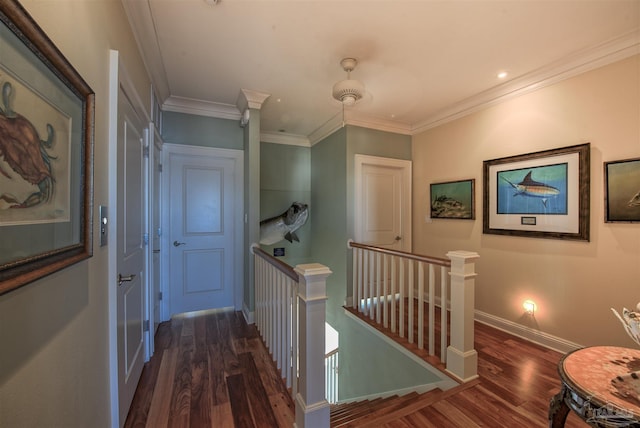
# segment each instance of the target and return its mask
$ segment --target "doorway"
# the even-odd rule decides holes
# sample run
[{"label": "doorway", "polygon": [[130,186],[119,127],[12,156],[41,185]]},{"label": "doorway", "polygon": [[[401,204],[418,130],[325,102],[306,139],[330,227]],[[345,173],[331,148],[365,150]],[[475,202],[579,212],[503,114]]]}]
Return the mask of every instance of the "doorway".
[{"label": "doorway", "polygon": [[163,299],[164,313],[167,319],[176,314],[210,309],[231,308],[242,310],[243,282],[243,180],[243,152],[238,150],[220,149],[169,144],[164,144],[163,149],[164,162],[163,179],[163,228],[165,232],[163,248],[167,248],[165,265],[166,291],[167,299]]},{"label": "doorway", "polygon": [[381,247],[410,252],[412,250],[411,205],[412,190],[411,185],[411,161],[355,154],[354,194],[355,198],[354,214],[354,223],[355,241]]}]

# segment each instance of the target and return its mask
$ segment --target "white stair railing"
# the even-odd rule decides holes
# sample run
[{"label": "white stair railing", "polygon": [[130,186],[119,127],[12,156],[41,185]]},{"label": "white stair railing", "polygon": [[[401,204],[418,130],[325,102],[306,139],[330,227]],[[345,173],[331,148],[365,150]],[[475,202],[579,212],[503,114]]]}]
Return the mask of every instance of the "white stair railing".
[{"label": "white stair railing", "polygon": [[280,372],[292,394],[296,404],[296,427],[329,427],[330,408],[325,396],[325,336],[326,278],[332,273],[327,267],[317,263],[296,265],[295,269],[263,251],[257,244],[252,244],[251,251],[254,257],[255,323]]},{"label": "white stair railing", "polygon": [[[439,323],[440,329],[439,358],[446,366],[446,370],[461,381],[468,381],[477,377],[477,354],[473,347],[474,327],[474,296],[475,280],[474,261],[479,257],[477,253],[462,251],[452,251],[447,254],[447,259],[420,255],[357,243],[349,240],[349,247],[353,249],[352,308],[379,325],[417,345],[419,349],[425,349],[425,333],[428,353],[433,357],[436,353],[436,306],[440,313]],[[425,323],[425,304],[428,317]]]}]

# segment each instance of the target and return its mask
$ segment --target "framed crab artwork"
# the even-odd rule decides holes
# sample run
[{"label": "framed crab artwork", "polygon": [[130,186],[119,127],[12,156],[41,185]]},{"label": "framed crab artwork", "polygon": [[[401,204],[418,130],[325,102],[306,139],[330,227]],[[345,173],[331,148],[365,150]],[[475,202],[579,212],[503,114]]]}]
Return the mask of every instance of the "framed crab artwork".
[{"label": "framed crab artwork", "polygon": [[94,93],[73,67],[17,1],[8,0],[0,2],[0,112],[0,237],[0,295],[92,256],[92,190]]}]

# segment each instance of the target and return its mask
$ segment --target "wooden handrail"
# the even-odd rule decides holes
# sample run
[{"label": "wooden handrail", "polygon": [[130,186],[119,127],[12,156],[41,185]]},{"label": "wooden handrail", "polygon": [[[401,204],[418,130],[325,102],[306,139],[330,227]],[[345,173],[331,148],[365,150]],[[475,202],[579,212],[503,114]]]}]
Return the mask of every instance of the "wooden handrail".
[{"label": "wooden handrail", "polygon": [[354,248],[358,248],[377,252],[388,255],[399,256],[406,258],[428,263],[435,265],[447,267],[451,267],[451,260],[442,258],[421,255],[398,250],[396,250],[363,244],[354,242],[349,240],[348,247]]},{"label": "wooden handrail", "polygon": [[293,267],[282,261],[272,256],[263,250],[258,246],[254,244],[251,248],[252,252],[256,255],[260,257],[265,260],[273,266],[279,271],[298,283],[299,278]]}]

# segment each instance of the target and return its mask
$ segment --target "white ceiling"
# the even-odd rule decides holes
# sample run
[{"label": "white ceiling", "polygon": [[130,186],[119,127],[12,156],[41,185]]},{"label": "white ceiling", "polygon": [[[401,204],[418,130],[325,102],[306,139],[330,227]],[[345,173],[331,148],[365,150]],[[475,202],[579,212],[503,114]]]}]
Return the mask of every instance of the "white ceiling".
[{"label": "white ceiling", "polygon": [[[215,5],[213,0],[122,0],[130,20],[161,103],[166,110],[191,112],[211,116],[239,119],[240,113],[236,107],[241,89],[270,94],[261,109],[261,129],[265,140],[286,139],[315,142],[342,122],[342,106],[331,97],[332,84],[347,77],[339,63],[343,57],[354,57],[360,62],[351,75],[365,84],[367,91],[365,98],[346,111],[347,122],[408,134],[415,133],[501,98],[640,52],[640,0],[513,0],[507,1],[463,0],[219,0]],[[502,82],[496,76],[502,69],[510,75]]]}]

